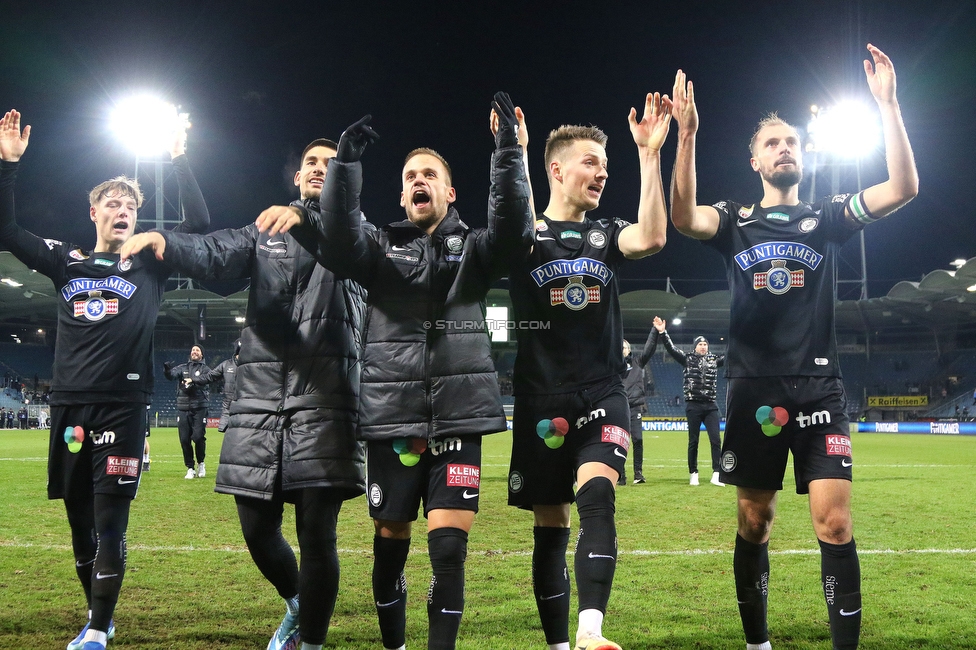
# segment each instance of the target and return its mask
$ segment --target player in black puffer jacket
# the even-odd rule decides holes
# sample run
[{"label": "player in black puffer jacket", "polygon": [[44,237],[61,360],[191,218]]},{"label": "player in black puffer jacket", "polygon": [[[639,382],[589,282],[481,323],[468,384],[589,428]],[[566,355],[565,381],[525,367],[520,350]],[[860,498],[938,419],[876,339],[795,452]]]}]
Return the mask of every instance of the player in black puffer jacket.
[{"label": "player in black puffer jacket", "polygon": [[[258,567],[286,602],[287,613],[268,647],[283,648],[300,636],[306,644],[324,644],[338,589],[339,566],[336,544],[336,522],[342,501],[365,492],[364,451],[355,436],[359,400],[360,358],[365,317],[364,290],[356,282],[338,277],[321,265],[289,233],[262,234],[254,224],[239,229],[218,231],[204,237],[152,232],[133,237],[126,252],[148,247],[182,274],[201,279],[251,278],[238,370],[237,385],[217,474],[216,491],[234,495],[247,547]],[[327,161],[335,154],[335,142],[317,139],[303,151],[301,168],[294,177],[303,198],[293,203],[296,208],[317,209]],[[295,503],[301,568],[280,529],[284,502]]]},{"label": "player in black puffer jacket", "polygon": [[[363,230],[359,216],[362,173],[359,157],[368,142],[376,137],[365,118],[344,132],[322,193],[321,212],[293,213],[285,208],[269,217],[268,228],[298,223],[291,231],[328,267],[361,283],[368,291],[369,316],[363,366],[359,433],[367,441],[370,514],[375,523],[373,585],[384,648],[404,646],[406,587],[403,574],[411,532],[422,499],[428,523],[428,551],[434,574],[428,596],[429,648],[454,648],[464,603],[464,566],[468,534],[479,504],[481,436],[506,430],[506,426],[485,323],[485,298],[492,281],[507,273],[511,255],[529,241],[529,194],[521,152],[517,143],[515,110],[506,94],[497,94],[495,110],[501,120],[492,161],[487,228],[472,228],[463,222],[452,205],[456,197],[449,166],[441,155],[428,148],[409,152],[403,166],[401,203],[408,218],[374,231]],[[305,240],[309,223],[314,226],[315,237]]]}]

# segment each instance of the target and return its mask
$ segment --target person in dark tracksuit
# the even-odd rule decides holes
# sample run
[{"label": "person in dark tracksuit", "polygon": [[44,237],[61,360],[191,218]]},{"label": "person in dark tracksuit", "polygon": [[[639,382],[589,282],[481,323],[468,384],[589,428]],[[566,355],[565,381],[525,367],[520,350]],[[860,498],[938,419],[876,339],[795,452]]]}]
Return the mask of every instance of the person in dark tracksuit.
[{"label": "person in dark tracksuit", "polygon": [[220,419],[217,428],[219,432],[225,432],[229,421],[231,404],[235,397],[237,371],[241,342],[239,338],[235,343],[235,347],[233,355],[205,373],[198,378],[194,378],[194,383],[205,385],[219,381],[223,381],[222,396],[222,407]]},{"label": "person in dark tracksuit", "polygon": [[[634,472],[634,484],[645,483],[645,478],[642,473],[643,459],[642,417],[647,411],[645,370],[653,351],[651,342],[657,331],[652,329],[640,355],[635,357],[632,352],[630,344],[627,340],[623,340],[623,355],[627,368],[621,376],[630,407],[631,426],[630,430]],[[622,486],[627,484],[627,477],[624,469],[616,484]]]},{"label": "person in dark tracksuit", "polygon": [[663,340],[666,350],[683,368],[683,386],[689,435],[688,452],[689,483],[693,486],[699,486],[698,463],[698,451],[700,436],[700,428],[704,423],[709,440],[712,472],[710,482],[717,486],[724,486],[719,477],[721,450],[719,411],[716,402],[718,370],[725,362],[725,356],[709,353],[707,340],[702,336],[695,337],[695,351],[687,354],[675,346],[665,328],[665,321],[655,316],[649,354],[653,354],[659,340]]},{"label": "person in dark tracksuit", "polygon": [[[195,383],[195,380],[211,371],[203,359],[203,349],[199,344],[191,347],[189,359],[186,363],[174,366],[171,362],[164,362],[164,376],[170,380],[177,380],[177,400],[179,441],[182,449],[184,463],[187,469],[185,479],[202,478],[206,475],[205,463],[206,449],[206,420],[210,394],[206,384]],[[195,470],[194,463],[194,450],[197,465]]]}]

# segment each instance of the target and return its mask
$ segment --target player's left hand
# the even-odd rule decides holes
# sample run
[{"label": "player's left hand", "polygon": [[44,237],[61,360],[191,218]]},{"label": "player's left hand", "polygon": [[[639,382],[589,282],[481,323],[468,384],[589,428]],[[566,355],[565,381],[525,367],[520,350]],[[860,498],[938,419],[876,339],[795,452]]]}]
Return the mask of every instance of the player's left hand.
[{"label": "player's left hand", "polygon": [[359,161],[367,145],[378,141],[379,136],[368,124],[372,116],[368,114],[348,127],[342,134],[339,141],[336,157],[339,162],[354,162]]},{"label": "player's left hand", "polygon": [[125,260],[137,254],[143,249],[148,248],[154,252],[157,260],[163,261],[166,244],[165,239],[161,233],[153,231],[140,233],[134,235],[125,242],[120,250],[120,259]]},{"label": "player's left hand", "polygon": [[869,60],[863,61],[866,78],[871,92],[877,102],[890,102],[895,99],[896,89],[896,78],[894,68],[890,59],[878,48],[869,43],[867,48],[873,59],[873,63]]},{"label": "player's left hand", "polygon": [[659,152],[667,137],[672,116],[673,104],[668,96],[657,93],[647,93],[643,117],[639,123],[636,119],[637,113],[636,109],[632,107],[628,116],[631,131],[635,142],[639,148],[645,148]]},{"label": "player's left hand", "polygon": [[260,232],[266,232],[272,237],[280,232],[288,232],[292,227],[303,224],[303,213],[297,208],[293,206],[271,206],[263,211],[254,222]]}]

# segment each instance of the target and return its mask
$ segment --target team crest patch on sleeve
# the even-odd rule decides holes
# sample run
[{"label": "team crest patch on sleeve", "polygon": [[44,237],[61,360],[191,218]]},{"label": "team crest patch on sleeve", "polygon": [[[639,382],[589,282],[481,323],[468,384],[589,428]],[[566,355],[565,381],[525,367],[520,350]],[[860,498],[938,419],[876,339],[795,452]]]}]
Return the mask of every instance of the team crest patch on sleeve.
[{"label": "team crest patch on sleeve", "polygon": [[590,303],[596,303],[600,302],[601,297],[599,284],[593,287],[586,287],[582,281],[582,276],[575,276],[570,278],[569,282],[564,288],[554,288],[550,289],[550,294],[551,306],[562,304],[572,310],[580,310],[584,308]]},{"label": "team crest patch on sleeve", "polygon": [[138,476],[139,467],[141,463],[141,459],[126,457],[108,456],[106,463],[106,475],[116,475],[134,477]]},{"label": "team crest patch on sleeve", "polygon": [[[68,254],[69,258],[79,261],[83,261],[87,260],[89,256],[84,254],[80,249],[72,249]],[[61,242],[56,240],[44,239],[45,242],[49,248],[53,250],[54,245],[61,245]]]},{"label": "team crest patch on sleeve", "polygon": [[625,450],[628,450],[630,445],[630,436],[628,432],[620,426],[606,424],[602,426],[602,441],[615,444],[621,447]]},{"label": "team crest patch on sleeve", "polygon": [[794,287],[803,287],[805,281],[803,269],[791,270],[786,267],[786,260],[774,260],[770,269],[765,272],[754,273],[754,289],[759,290],[764,288],[776,295],[784,294]]},{"label": "team crest patch on sleeve", "polygon": [[839,435],[829,435],[825,437],[826,445],[826,451],[827,455],[852,457],[850,437]]},{"label": "team crest patch on sleeve", "polygon": [[459,487],[480,488],[480,469],[478,466],[463,464],[448,464],[446,486]]}]

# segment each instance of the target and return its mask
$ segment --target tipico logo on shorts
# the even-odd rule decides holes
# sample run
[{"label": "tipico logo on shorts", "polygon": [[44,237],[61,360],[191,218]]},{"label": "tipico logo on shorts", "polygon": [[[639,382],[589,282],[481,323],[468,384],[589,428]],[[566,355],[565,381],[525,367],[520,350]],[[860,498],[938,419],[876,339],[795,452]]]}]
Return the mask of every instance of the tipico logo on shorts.
[{"label": "tipico logo on shorts", "polygon": [[784,408],[780,407],[761,406],[756,412],[756,420],[761,426],[763,432],[766,436],[771,437],[778,435],[783,427],[789,420],[789,414]]}]

